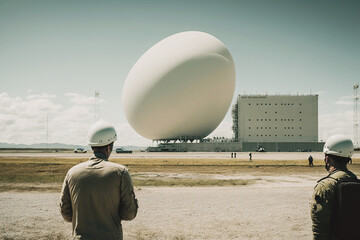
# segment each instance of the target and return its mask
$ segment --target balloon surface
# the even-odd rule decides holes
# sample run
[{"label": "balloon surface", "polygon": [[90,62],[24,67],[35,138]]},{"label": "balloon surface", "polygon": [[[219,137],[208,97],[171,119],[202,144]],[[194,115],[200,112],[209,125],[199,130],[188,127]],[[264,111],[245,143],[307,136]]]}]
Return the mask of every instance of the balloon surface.
[{"label": "balloon surface", "polygon": [[207,136],[220,124],[229,108],[235,90],[235,68],[232,56],[224,44],[212,35],[202,32],[191,31],[175,34],[164,39],[153,46],[141,56],[129,72],[123,87],[122,102],[125,115],[129,123],[135,131],[144,137],[153,140],[200,139]]}]

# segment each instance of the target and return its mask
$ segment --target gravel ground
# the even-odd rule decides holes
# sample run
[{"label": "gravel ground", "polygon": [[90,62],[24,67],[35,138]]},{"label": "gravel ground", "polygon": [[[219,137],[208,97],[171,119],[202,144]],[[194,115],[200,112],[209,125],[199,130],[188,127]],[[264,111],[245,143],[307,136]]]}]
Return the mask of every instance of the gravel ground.
[{"label": "gravel ground", "polygon": [[[244,186],[224,187],[144,187],[135,189],[140,206],[139,212],[135,220],[123,223],[124,239],[175,239],[259,239],[276,240],[283,239],[302,240],[311,239],[310,199],[314,185],[320,176],[299,176],[289,178],[272,176],[266,178],[262,178],[254,184]],[[71,239],[71,224],[63,221],[58,208],[59,193],[43,192],[0,192],[0,239]]]}]

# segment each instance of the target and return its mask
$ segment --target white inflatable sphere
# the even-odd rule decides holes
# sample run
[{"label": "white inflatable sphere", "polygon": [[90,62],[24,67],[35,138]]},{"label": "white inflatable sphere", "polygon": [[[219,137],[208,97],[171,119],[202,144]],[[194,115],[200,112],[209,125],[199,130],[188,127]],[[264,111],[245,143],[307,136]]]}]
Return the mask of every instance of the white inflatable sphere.
[{"label": "white inflatable sphere", "polygon": [[129,73],[123,86],[122,101],[124,112],[129,123],[143,137],[154,140],[193,139],[199,139],[207,136],[220,124],[229,108],[234,93],[235,83],[235,66],[231,55],[223,43],[213,36],[203,32],[191,31],[176,34],[166,38],[151,47],[135,64]]}]

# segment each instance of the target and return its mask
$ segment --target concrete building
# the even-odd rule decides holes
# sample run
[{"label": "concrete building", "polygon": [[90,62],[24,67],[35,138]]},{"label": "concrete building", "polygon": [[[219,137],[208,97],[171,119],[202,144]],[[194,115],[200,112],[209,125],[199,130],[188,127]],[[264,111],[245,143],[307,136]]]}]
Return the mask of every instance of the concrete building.
[{"label": "concrete building", "polygon": [[318,95],[301,95],[297,96],[287,95],[239,95],[238,100],[238,137],[240,142],[318,142]]},{"label": "concrete building", "polygon": [[267,146],[267,149],[273,151],[301,151],[320,150],[323,144],[318,142],[318,95],[239,95],[237,99],[237,105],[234,116],[235,119],[234,124],[238,124],[234,128],[237,137],[236,141],[242,143],[242,147],[243,151],[249,151]]}]

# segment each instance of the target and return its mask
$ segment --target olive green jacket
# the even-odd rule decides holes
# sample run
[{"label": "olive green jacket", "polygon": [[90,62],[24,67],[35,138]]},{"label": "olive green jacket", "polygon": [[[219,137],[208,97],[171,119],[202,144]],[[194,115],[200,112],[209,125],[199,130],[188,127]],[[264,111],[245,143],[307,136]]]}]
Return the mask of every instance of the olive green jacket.
[{"label": "olive green jacket", "polygon": [[331,224],[332,220],[332,214],[334,207],[335,196],[335,192],[337,181],[336,179],[351,178],[355,178],[356,180],[356,175],[352,173],[352,172],[345,168],[346,169],[339,169],[332,172],[327,176],[319,180],[317,184],[314,189],[311,206],[312,229],[313,233],[313,240],[335,240],[337,239],[332,232]]},{"label": "olive green jacket", "polygon": [[74,239],[123,239],[121,220],[130,220],[134,219],[137,213],[138,205],[136,200],[130,175],[126,168],[121,165],[107,161],[104,154],[100,153],[95,153],[95,155],[87,161],[79,164],[73,167],[68,171],[63,184],[60,201],[60,208],[63,218],[67,221],[72,222],[73,232]]}]

